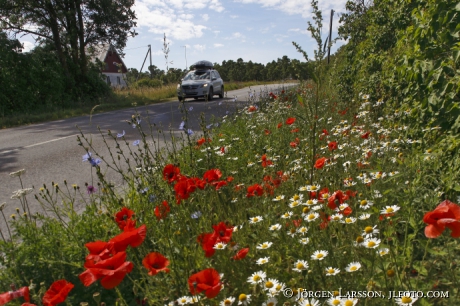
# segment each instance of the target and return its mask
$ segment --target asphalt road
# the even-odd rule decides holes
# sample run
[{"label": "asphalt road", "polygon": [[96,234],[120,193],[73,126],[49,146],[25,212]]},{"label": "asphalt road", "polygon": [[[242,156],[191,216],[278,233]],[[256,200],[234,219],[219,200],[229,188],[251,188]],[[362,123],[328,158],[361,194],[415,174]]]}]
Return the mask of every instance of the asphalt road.
[{"label": "asphalt road", "polygon": [[[10,177],[9,173],[22,169],[27,171],[21,176],[23,188],[34,188],[34,192],[27,196],[32,213],[43,210],[34,198],[34,194],[45,184],[51,188],[51,182],[57,183],[64,188],[64,179],[69,185],[76,184],[83,188],[85,183],[96,185],[97,181],[92,181],[91,172],[91,166],[86,162],[82,162],[82,157],[86,152],[77,142],[77,136],[82,131],[85,136],[92,139],[92,145],[99,156],[108,156],[108,149],[102,140],[99,128],[106,136],[108,130],[115,134],[125,132],[125,138],[130,145],[140,137],[138,130],[127,123],[135,113],[139,113],[141,120],[140,124],[144,132],[149,131],[149,122],[166,131],[170,130],[176,135],[186,135],[179,128],[183,115],[180,110],[178,101],[171,101],[152,105],[121,110],[86,116],[8,129],[0,130],[0,203],[6,203],[3,211],[8,219],[22,205],[18,199],[11,199],[12,193],[22,188],[18,177]],[[212,116],[221,117],[233,112],[236,108],[240,108],[251,103],[249,87],[240,90],[228,91],[226,97],[220,99],[216,97],[211,101],[187,99],[186,104],[189,115],[189,124],[188,128],[199,133],[200,113],[204,114],[207,122]],[[109,169],[102,163],[101,168],[107,178],[119,187],[124,183],[120,175]],[[283,83],[266,86],[256,86],[251,88],[252,93],[258,95],[262,90],[275,92],[282,89]],[[3,235],[8,236],[5,222],[0,215],[0,229]],[[115,141],[111,140],[107,144],[113,149]],[[164,146],[164,141],[160,141],[157,145]],[[75,207],[80,211],[85,207]]]}]

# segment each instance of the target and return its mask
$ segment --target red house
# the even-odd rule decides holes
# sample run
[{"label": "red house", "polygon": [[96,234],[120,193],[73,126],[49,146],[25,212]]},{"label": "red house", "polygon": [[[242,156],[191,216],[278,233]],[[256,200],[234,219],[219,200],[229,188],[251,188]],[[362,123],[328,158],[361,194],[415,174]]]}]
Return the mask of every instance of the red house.
[{"label": "red house", "polygon": [[114,87],[123,87],[127,86],[124,75],[127,73],[127,69],[125,65],[120,56],[113,45],[109,44],[104,44],[91,47],[87,54],[91,57],[91,62],[96,63],[99,61],[105,65],[102,69],[102,73],[106,82],[110,85]]}]

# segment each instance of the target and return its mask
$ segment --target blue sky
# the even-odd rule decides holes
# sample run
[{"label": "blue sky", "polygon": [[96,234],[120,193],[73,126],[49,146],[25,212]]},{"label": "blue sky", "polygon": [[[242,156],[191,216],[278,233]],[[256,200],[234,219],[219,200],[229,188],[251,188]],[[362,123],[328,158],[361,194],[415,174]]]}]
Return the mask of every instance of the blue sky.
[{"label": "blue sky", "polygon": [[[134,8],[137,16],[137,37],[129,38],[125,51],[124,61],[127,67],[140,69],[147,51],[147,45],[152,45],[152,63],[165,71],[166,65],[162,50],[164,32],[169,43],[170,52],[168,57],[169,67],[185,69],[186,65],[185,54],[188,66],[199,60],[207,60],[220,63],[224,60],[235,60],[240,59],[265,64],[286,55],[291,59],[304,60],[301,54],[297,52],[291,41],[298,43],[308,54],[311,59],[316,43],[306,30],[308,21],[312,21],[312,8],[309,0],[154,0],[136,0]],[[333,38],[337,37],[337,33],[339,14],[344,12],[346,0],[327,0],[318,2],[323,14],[323,42],[326,38],[329,30],[330,9],[334,9],[333,30]],[[31,48],[33,39],[24,36],[25,48]],[[332,53],[345,42],[341,41],[333,46]],[[143,70],[145,71],[149,60],[148,58]]]}]

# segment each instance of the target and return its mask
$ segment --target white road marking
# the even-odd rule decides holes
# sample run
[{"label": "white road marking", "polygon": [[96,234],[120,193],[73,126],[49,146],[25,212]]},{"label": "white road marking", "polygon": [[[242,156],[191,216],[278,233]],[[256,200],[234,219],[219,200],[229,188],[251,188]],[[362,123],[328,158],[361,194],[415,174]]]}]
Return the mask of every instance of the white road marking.
[{"label": "white road marking", "polygon": [[48,143],[52,142],[57,141],[71,137],[74,137],[80,134],[75,134],[73,135],[67,136],[50,140],[43,142],[38,143],[30,145],[15,149],[11,150],[3,151],[0,152],[0,154],[6,154],[12,152],[17,151],[20,149],[29,148],[37,146]]}]

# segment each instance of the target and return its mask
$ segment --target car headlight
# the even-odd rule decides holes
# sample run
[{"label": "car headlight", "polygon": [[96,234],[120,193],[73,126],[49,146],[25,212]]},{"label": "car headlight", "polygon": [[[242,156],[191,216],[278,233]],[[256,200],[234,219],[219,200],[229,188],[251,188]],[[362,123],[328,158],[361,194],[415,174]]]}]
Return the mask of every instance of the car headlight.
[{"label": "car headlight", "polygon": [[209,85],[206,83],[201,86],[203,87],[207,87]]},{"label": "car headlight", "polygon": [[177,89],[180,89],[181,85],[182,84],[178,84],[177,87]]}]

